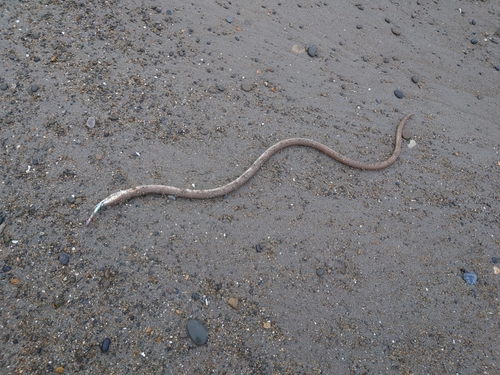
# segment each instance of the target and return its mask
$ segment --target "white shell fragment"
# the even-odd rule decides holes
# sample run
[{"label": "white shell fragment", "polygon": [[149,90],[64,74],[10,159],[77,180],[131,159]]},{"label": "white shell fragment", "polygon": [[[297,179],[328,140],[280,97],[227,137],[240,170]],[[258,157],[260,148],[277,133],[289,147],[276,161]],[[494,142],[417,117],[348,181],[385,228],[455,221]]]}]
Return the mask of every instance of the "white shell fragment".
[{"label": "white shell fragment", "polygon": [[413,140],[410,140],[409,144],[408,142],[408,147],[411,148],[415,147],[417,143]]}]

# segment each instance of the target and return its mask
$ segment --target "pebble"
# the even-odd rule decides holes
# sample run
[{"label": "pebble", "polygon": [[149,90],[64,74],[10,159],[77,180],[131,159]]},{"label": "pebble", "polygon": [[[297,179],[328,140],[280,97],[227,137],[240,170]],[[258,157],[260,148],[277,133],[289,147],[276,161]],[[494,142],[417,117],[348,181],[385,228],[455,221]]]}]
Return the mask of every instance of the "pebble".
[{"label": "pebble", "polygon": [[6,83],[2,83],[0,86],[0,89],[3,90],[7,90],[8,86]]},{"label": "pebble", "polygon": [[408,145],[408,148],[412,148],[416,146],[416,144],[415,140],[412,139],[412,141],[411,139]]},{"label": "pebble", "polygon": [[217,87],[219,91],[224,92],[225,91],[225,87],[224,86],[219,84]]},{"label": "pebble", "polygon": [[252,87],[253,86],[249,83],[243,83],[241,86],[242,90],[247,92],[251,91]]},{"label": "pebble", "polygon": [[34,57],[33,61],[34,59],[34,62],[39,62],[40,60],[40,58],[38,57]]},{"label": "pebble", "polygon": [[108,338],[107,338],[105,339],[104,339],[100,347],[102,352],[105,353],[109,350],[111,342],[112,341]]},{"label": "pebble", "polygon": [[191,298],[196,301],[200,299],[200,297],[198,293],[192,293]]},{"label": "pebble", "polygon": [[[493,263],[496,264],[499,262],[499,258],[495,257],[493,257],[492,260]],[[5,270],[4,272],[6,272]]]},{"label": "pebble", "polygon": [[308,45],[307,47],[307,51],[310,57],[314,57],[317,56],[317,50],[315,46],[313,45]]},{"label": "pebble", "polygon": [[86,125],[89,128],[94,128],[95,126],[96,121],[95,117],[92,116],[88,118]]},{"label": "pebble", "polygon": [[472,38],[470,42],[472,43],[470,44],[477,44],[478,43],[478,39],[476,38]]},{"label": "pebble", "polygon": [[409,129],[405,128],[404,128],[402,133],[402,137],[406,140],[409,140],[412,136],[411,131]]},{"label": "pebble", "polygon": [[175,201],[176,199],[176,197],[172,195],[167,195],[167,198],[170,200]]},{"label": "pebble", "polygon": [[69,262],[69,255],[66,253],[63,252],[59,254],[59,262],[63,265],[67,265]]},{"label": "pebble", "polygon": [[471,286],[476,284],[477,280],[477,276],[473,273],[472,273],[467,272],[463,274],[463,278],[466,283]]},{"label": "pebble", "polygon": [[385,22],[390,23],[391,23],[391,19],[388,17],[386,17],[385,20]]},{"label": "pebble", "polygon": [[325,270],[322,268],[320,268],[316,270],[316,272],[317,276],[321,277],[322,276],[325,274]]},{"label": "pebble", "polygon": [[415,84],[419,82],[419,77],[417,75],[413,75],[411,79],[414,84],[415,82]]},{"label": "pebble", "polygon": [[391,30],[393,34],[397,36],[401,35],[402,32],[400,28],[396,27],[392,27]]},{"label": "pebble", "polygon": [[232,308],[236,310],[238,309],[238,305],[239,301],[238,298],[233,297],[229,297],[231,298],[228,298],[227,302]]},{"label": "pebble", "polygon": [[228,16],[226,19],[226,20],[228,23],[232,23],[233,20],[232,17]]},{"label": "pebble", "polygon": [[497,71],[500,71],[500,65],[496,65],[495,68]]},{"label": "pebble", "polygon": [[31,86],[31,91],[33,92],[37,92],[39,88],[39,86],[35,84]]},{"label": "pebble", "polygon": [[256,246],[255,244],[255,248],[257,253],[261,253],[262,252],[262,248],[261,244],[257,244]]},{"label": "pebble", "polygon": [[4,265],[2,268],[2,272],[6,272],[5,273],[10,271],[11,269],[12,268],[8,265]]},{"label": "pebble", "polygon": [[67,199],[68,203],[72,204],[74,203],[76,199],[75,196],[71,196],[67,197]]},{"label": "pebble", "polygon": [[201,345],[205,344],[208,338],[207,331],[204,325],[199,321],[195,319],[190,319],[188,322],[187,326],[187,330],[190,337],[196,345]]},{"label": "pebble", "polygon": [[4,216],[0,216],[0,225],[3,224],[3,223],[5,219],[5,217]]},{"label": "pebble", "polygon": [[403,92],[398,89],[397,88],[394,92],[395,96],[400,99],[402,99],[404,97]]},{"label": "pebble", "polygon": [[115,114],[111,114],[109,117],[110,120],[112,121],[116,121],[118,120],[118,116]]}]

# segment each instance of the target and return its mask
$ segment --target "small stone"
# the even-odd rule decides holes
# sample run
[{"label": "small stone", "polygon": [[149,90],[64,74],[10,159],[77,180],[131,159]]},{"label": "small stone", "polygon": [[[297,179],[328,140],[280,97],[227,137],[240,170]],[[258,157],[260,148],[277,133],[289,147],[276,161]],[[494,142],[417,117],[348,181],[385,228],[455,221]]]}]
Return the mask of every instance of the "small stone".
[{"label": "small stone", "polygon": [[402,133],[402,137],[406,140],[407,140],[411,139],[412,135],[410,130],[406,128],[404,128]]},{"label": "small stone", "polygon": [[228,16],[226,19],[226,20],[228,23],[232,23],[233,20],[232,17]]},{"label": "small stone", "polygon": [[86,125],[89,128],[94,128],[96,123],[96,121],[95,117],[92,116],[88,118]]},{"label": "small stone", "polygon": [[471,286],[476,284],[477,280],[477,276],[473,273],[466,272],[463,274],[463,278],[466,283]]},{"label": "small stone", "polygon": [[37,92],[39,88],[39,86],[35,84],[31,86],[31,91],[33,92]]},{"label": "small stone", "polygon": [[170,200],[175,201],[176,199],[176,197],[172,195],[167,195],[167,198]]},{"label": "small stone", "polygon": [[395,26],[396,27],[392,27],[391,30],[393,34],[397,36],[401,35],[402,32],[400,28]]},{"label": "small stone", "polygon": [[317,276],[321,277],[322,276],[325,274],[325,270],[324,268],[320,268],[316,270],[316,272]]},{"label": "small stone", "polygon": [[67,202],[71,204],[73,204],[74,203],[76,198],[74,198],[76,197],[72,195],[72,196],[67,197]]},{"label": "small stone", "polygon": [[11,280],[10,278],[10,283],[13,285],[18,285],[20,281],[18,278],[12,278]]},{"label": "small stone", "polygon": [[413,75],[411,79],[414,84],[415,82],[415,84],[419,82],[419,77],[417,75]]},{"label": "small stone", "polygon": [[[492,260],[493,263],[496,264],[499,262],[499,258],[495,257],[493,257]],[[4,272],[6,272],[5,270]]]},{"label": "small stone", "polygon": [[109,117],[110,120],[112,121],[116,121],[118,120],[118,116],[115,114],[111,114]]},{"label": "small stone", "polygon": [[243,83],[241,86],[242,90],[248,92],[252,90],[252,85],[249,83]]},{"label": "small stone", "polygon": [[416,146],[416,141],[412,139],[412,141],[411,139],[408,145],[408,149],[409,147],[410,149]]},{"label": "small stone", "polygon": [[217,87],[219,91],[224,92],[225,91],[225,87],[224,86],[219,84]]},{"label": "small stone", "polygon": [[12,268],[8,265],[4,265],[2,268],[2,272],[5,272],[6,273],[10,271],[11,269]]},{"label": "small stone", "polygon": [[63,252],[59,254],[59,262],[63,265],[67,265],[69,262],[69,255],[66,253]]},{"label": "small stone", "polygon": [[230,306],[234,309],[236,310],[238,309],[238,305],[239,301],[238,298],[233,297],[229,297],[227,301]]},{"label": "small stone", "polygon": [[96,153],[95,155],[95,159],[98,160],[102,160],[103,157],[102,154]]},{"label": "small stone", "polygon": [[255,248],[257,253],[261,253],[262,252],[262,248],[261,244],[257,244],[256,246],[255,244]]},{"label": "small stone", "polygon": [[190,337],[196,345],[201,345],[205,344],[208,338],[207,330],[206,329],[204,325],[199,321],[195,319],[190,319],[188,322],[187,326],[187,330]]},{"label": "small stone", "polygon": [[493,266],[494,274],[496,275],[500,274],[500,268],[496,266]]},{"label": "small stone", "polygon": [[398,89],[397,88],[394,92],[395,96],[400,99],[402,99],[404,97],[403,92]]},{"label": "small stone", "polygon": [[317,56],[317,50],[315,46],[314,45],[310,45],[308,46],[307,47],[307,51],[310,57],[314,57]]},{"label": "small stone", "polygon": [[60,366],[58,367],[54,370],[55,373],[62,374],[64,372],[64,368]]},{"label": "small stone", "polygon": [[498,71],[500,71],[500,65],[496,65],[494,68]]},{"label": "small stone", "polygon": [[3,91],[8,89],[8,85],[6,83],[2,83],[1,85],[0,83],[0,90],[4,90]]},{"label": "small stone", "polygon": [[5,217],[0,215],[0,225],[3,224],[3,223],[5,219]]},{"label": "small stone", "polygon": [[197,293],[192,293],[191,298],[196,301],[198,301],[200,298],[199,294]]},{"label": "small stone", "polygon": [[476,38],[472,38],[470,42],[472,43],[470,44],[474,44],[474,45],[478,43],[478,39]]},{"label": "small stone", "polygon": [[359,24],[357,25],[356,26],[357,29],[361,29],[364,27],[360,24]]},{"label": "small stone", "polygon": [[385,20],[385,22],[390,23],[391,23],[391,19],[388,17],[386,17]]},{"label": "small stone", "polygon": [[109,350],[111,342],[112,341],[108,338],[107,338],[105,339],[104,339],[100,347],[102,352],[105,353]]},{"label": "small stone", "polygon": [[271,322],[264,322],[263,327],[265,329],[270,329],[271,327]]},{"label": "small stone", "polygon": [[38,57],[34,57],[33,61],[35,62],[39,62],[40,60],[40,58]]}]

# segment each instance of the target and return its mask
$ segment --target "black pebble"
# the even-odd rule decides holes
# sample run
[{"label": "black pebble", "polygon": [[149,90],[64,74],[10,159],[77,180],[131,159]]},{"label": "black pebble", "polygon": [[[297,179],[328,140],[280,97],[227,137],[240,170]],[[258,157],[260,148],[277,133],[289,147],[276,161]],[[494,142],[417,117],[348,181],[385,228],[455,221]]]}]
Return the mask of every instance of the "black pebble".
[{"label": "black pebble", "polygon": [[381,104],[381,100],[380,99],[376,99],[376,102],[377,104]]},{"label": "black pebble", "polygon": [[[492,258],[492,262],[495,264],[499,262],[499,259],[497,257],[493,257],[495,258]],[[6,272],[5,270],[4,272]]]},{"label": "black pebble", "polygon": [[470,42],[473,44],[477,44],[478,43],[478,39],[476,38],[472,38]]},{"label": "black pebble", "polygon": [[59,260],[62,265],[67,265],[69,262],[69,256],[68,254],[63,252],[59,254]]},{"label": "black pebble", "polygon": [[233,20],[232,17],[228,16],[226,19],[226,20],[228,23],[232,23]]},{"label": "black pebble", "polygon": [[413,77],[412,75],[412,79],[411,77],[413,83],[418,83],[419,81],[419,77],[415,75]]},{"label": "black pebble", "polygon": [[317,277],[318,276],[320,277],[324,275],[325,271],[323,268],[320,268],[316,270]]},{"label": "black pebble", "polygon": [[111,342],[112,341],[108,338],[105,338],[101,345],[101,351],[104,353],[106,353],[109,349]]},{"label": "black pebble", "polygon": [[34,62],[36,62],[40,61],[40,58],[39,57],[35,57],[34,60]]},{"label": "black pebble", "polygon": [[171,10],[167,10],[166,13],[167,15],[171,15],[172,13],[172,11]]},{"label": "black pebble", "polygon": [[34,92],[38,91],[39,87],[39,86],[35,84],[31,86],[31,91]]},{"label": "black pebble", "polygon": [[200,299],[200,297],[198,293],[192,293],[191,298],[196,301]]},{"label": "black pebble", "polygon": [[3,90],[7,90],[8,86],[6,83],[2,83],[0,86],[0,89]]},{"label": "black pebble", "polygon": [[317,50],[315,46],[313,45],[309,45],[307,49],[307,51],[310,57],[314,57],[317,56]]},{"label": "black pebble", "polygon": [[8,265],[4,265],[2,269],[3,273],[4,271],[5,273],[10,271],[11,269],[12,268]]},{"label": "black pebble", "polygon": [[403,92],[397,89],[394,92],[395,96],[399,98],[400,99],[402,99],[404,95],[403,96]]},{"label": "black pebble", "polygon": [[476,25],[476,22],[473,18],[470,23],[473,25]]},{"label": "black pebble", "polygon": [[256,252],[261,253],[262,251],[262,246],[260,244],[256,244],[258,245],[255,245]]},{"label": "black pebble", "polygon": [[500,65],[496,65],[495,68],[497,71],[500,71]]},{"label": "black pebble", "polygon": [[0,225],[3,224],[5,218],[2,216],[0,216]]}]

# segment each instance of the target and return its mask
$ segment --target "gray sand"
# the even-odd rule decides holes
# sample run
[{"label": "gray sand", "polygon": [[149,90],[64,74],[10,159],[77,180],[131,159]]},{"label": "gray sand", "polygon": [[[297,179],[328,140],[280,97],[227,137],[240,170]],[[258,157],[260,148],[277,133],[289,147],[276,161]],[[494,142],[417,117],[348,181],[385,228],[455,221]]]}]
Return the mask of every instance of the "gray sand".
[{"label": "gray sand", "polygon": [[[0,1],[0,140],[1,144],[0,235],[0,373],[5,374],[209,374],[500,374],[500,291],[499,258],[500,164],[500,47],[500,5],[497,1],[395,2],[387,1],[283,2],[234,0],[230,2],[78,1]],[[392,151],[397,123],[410,111],[416,114],[407,124],[414,147],[406,139],[399,160],[385,171],[369,172],[348,168],[311,149],[295,147],[277,153],[246,186],[224,198],[200,201],[147,195],[103,210],[87,228],[84,224],[96,204],[111,192],[143,184],[166,184],[186,188],[212,188],[236,179],[270,144],[289,137],[313,138],[354,159],[366,162],[384,161]],[[208,342],[198,347],[187,334],[187,321],[197,319],[207,328]],[[462,278],[464,271],[477,275],[477,284],[469,287]],[[310,57],[304,47],[314,45],[318,56]],[[112,343],[104,354],[100,346],[107,337]]]}]

